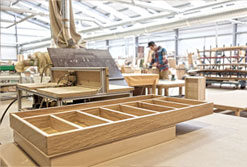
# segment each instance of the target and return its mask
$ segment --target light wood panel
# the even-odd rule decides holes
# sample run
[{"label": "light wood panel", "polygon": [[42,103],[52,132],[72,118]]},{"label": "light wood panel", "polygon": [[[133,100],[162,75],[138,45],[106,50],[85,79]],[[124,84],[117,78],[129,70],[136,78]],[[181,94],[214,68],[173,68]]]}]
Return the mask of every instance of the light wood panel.
[{"label": "light wood panel", "polygon": [[65,87],[51,88],[37,89],[38,92],[40,92],[44,93],[49,96],[51,96],[57,98],[75,97],[80,96],[84,96],[96,94],[98,92],[98,88],[90,88],[79,86],[74,86],[70,87]]},{"label": "light wood panel", "polygon": [[134,137],[108,144],[97,147],[87,150],[83,150],[75,152],[68,154],[57,156],[51,157],[53,156],[48,156],[43,153],[36,147],[17,132],[14,132],[14,138],[17,143],[41,166],[77,166],[83,164],[83,166],[90,166],[118,157],[147,148],[164,142],[174,139],[176,131],[175,126],[172,126],[161,130]]}]

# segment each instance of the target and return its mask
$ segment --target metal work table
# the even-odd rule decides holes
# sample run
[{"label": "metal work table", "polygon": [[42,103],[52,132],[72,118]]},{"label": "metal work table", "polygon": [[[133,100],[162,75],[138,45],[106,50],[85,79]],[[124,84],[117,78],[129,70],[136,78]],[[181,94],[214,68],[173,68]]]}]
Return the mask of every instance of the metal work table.
[{"label": "metal work table", "polygon": [[63,101],[72,100],[85,99],[89,99],[103,97],[118,96],[123,95],[132,96],[132,94],[133,88],[131,87],[125,86],[109,85],[109,93],[99,93],[95,95],[85,96],[79,96],[63,98],[64,97],[56,97],[50,96],[44,93],[38,91],[34,89],[29,89],[17,86],[18,102],[18,110],[20,111],[22,108],[22,91],[26,91],[27,93],[31,93],[31,94],[39,96],[44,98],[48,98],[57,101],[58,106],[62,106],[63,105]]}]

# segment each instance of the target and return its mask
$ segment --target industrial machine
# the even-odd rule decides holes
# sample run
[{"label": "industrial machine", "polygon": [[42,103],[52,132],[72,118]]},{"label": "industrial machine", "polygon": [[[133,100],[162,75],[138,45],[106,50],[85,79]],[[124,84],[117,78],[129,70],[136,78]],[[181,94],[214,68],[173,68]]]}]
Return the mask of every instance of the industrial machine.
[{"label": "industrial machine", "polygon": [[21,104],[22,90],[34,94],[34,99],[33,108],[38,108],[54,106],[60,106],[66,104],[70,104],[79,103],[97,98],[108,97],[106,98],[115,97],[113,98],[124,96],[122,97],[130,96],[133,88],[128,86],[125,80],[114,61],[110,54],[108,50],[78,49],[71,49],[53,48],[49,48],[48,50],[53,66],[51,69],[51,78],[52,78],[50,83],[33,84],[19,84],[17,90],[18,88],[18,101],[19,111],[21,108]]}]

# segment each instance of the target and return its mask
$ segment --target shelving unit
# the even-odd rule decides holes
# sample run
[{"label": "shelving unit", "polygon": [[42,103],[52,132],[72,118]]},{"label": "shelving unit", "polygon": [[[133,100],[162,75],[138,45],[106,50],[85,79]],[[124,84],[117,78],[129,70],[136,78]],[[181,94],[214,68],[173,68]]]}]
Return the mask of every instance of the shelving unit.
[{"label": "shelving unit", "polygon": [[238,89],[239,85],[243,90],[246,86],[247,68],[247,46],[237,46],[233,47],[229,47],[215,48],[207,50],[204,48],[203,52],[198,50],[198,58],[202,64],[198,65],[201,69],[196,71],[196,73],[202,76],[205,76],[207,80],[207,85],[209,85],[213,83],[220,83],[220,85],[225,84],[234,84]]},{"label": "shelving unit", "polygon": [[21,76],[19,75],[14,74],[12,75],[1,75],[0,78],[0,90],[1,88],[0,93],[1,91],[0,96],[0,100],[1,100],[16,98],[17,94],[16,90],[15,92],[4,92],[3,93],[2,88],[6,87],[10,87],[15,86],[19,83],[21,83]]}]

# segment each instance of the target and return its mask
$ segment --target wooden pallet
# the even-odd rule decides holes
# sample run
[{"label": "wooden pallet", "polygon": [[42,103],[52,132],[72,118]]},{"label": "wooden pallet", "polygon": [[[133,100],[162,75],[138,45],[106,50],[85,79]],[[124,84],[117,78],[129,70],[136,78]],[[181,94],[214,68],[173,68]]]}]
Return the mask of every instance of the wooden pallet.
[{"label": "wooden pallet", "polygon": [[[81,151],[89,150],[101,146],[139,136],[171,127],[181,122],[213,113],[213,104],[210,103],[192,100],[166,97],[151,95],[148,96],[132,97],[77,105],[76,107],[66,108],[61,107],[48,109],[24,112],[14,113],[10,115],[10,126],[14,129],[15,135],[15,140],[24,150],[28,152],[26,145],[42,154],[50,160],[54,157],[60,157],[66,154]],[[51,161],[42,163],[41,165],[51,164]]]}]

